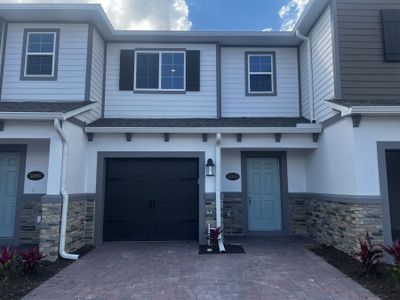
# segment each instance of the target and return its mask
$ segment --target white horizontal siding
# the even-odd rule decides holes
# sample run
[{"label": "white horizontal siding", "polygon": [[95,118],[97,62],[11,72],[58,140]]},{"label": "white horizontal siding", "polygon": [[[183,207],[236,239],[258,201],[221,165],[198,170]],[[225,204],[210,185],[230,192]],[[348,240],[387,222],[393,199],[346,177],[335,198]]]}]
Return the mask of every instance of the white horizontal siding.
[{"label": "white horizontal siding", "polygon": [[[30,100],[45,101],[84,101],[87,51],[88,25],[82,24],[51,24],[9,23],[8,29],[5,58],[5,63],[2,96],[2,100],[15,100],[26,101]],[[60,29],[60,39],[58,65],[58,75],[56,81],[36,81],[20,80],[21,64],[24,29],[32,29],[45,28],[52,29],[56,28]]]},{"label": "white horizontal siding", "polygon": [[304,41],[299,48],[300,68],[300,74],[301,94],[302,114],[305,118],[310,119],[310,94],[309,83],[308,60],[308,49],[307,45]]},{"label": "white horizontal siding", "polygon": [[[223,117],[297,117],[299,114],[299,96],[298,73],[297,48],[259,48],[223,47],[221,50],[221,80],[222,114]],[[260,52],[258,51],[275,52],[276,60],[277,96],[246,96],[246,91],[245,80],[246,76],[245,71],[245,52]]]},{"label": "white horizontal siding", "polygon": [[[198,117],[211,118],[216,117],[216,49],[215,45],[203,44],[192,44],[188,45],[184,44],[156,44],[110,43],[107,47],[106,91],[105,110],[105,117],[112,118],[183,118]],[[133,91],[119,91],[119,72],[120,50],[127,50],[137,48],[157,48],[161,49],[170,48],[180,48],[190,50],[200,50],[200,92],[187,92],[184,94],[147,94],[133,93]]]},{"label": "white horizontal siding", "polygon": [[101,117],[101,109],[103,90],[103,83],[104,63],[105,43],[98,31],[94,27],[93,33],[92,56],[91,80],[90,91],[90,101],[95,102],[99,104],[93,109],[87,113],[87,117],[92,119],[89,121],[88,119],[87,123],[95,120]]},{"label": "white horizontal siding", "polygon": [[327,106],[325,101],[335,97],[334,67],[333,44],[333,28],[331,14],[331,8],[327,7],[316,24],[314,26],[310,32],[309,35],[312,45],[313,80],[314,96],[314,109],[315,119],[319,121],[323,121],[335,114],[333,110]]}]

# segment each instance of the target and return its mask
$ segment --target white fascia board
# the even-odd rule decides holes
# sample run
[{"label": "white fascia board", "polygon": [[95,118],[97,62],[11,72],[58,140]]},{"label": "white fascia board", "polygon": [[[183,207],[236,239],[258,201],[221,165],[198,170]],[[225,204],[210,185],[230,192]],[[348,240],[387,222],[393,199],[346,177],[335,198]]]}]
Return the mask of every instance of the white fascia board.
[{"label": "white fascia board", "polygon": [[329,107],[340,112],[342,117],[347,116],[351,114],[351,107],[348,107],[344,106],[334,103],[330,102],[326,102]]},{"label": "white fascia board", "polygon": [[246,134],[269,133],[287,133],[297,134],[318,133],[322,132],[322,128],[319,126],[316,126],[307,128],[295,127],[227,127],[86,127],[85,130],[86,133],[216,133],[235,134],[239,133]]},{"label": "white fascia board", "polygon": [[87,111],[99,105],[99,103],[95,102],[94,102],[87,105],[76,109],[65,113],[63,115],[63,119],[65,120],[74,116],[78,115]]},{"label": "white fascia board", "polygon": [[399,115],[400,113],[400,106],[353,106],[351,109],[350,113],[352,114],[371,115]]},{"label": "white fascia board", "polygon": [[39,112],[0,112],[0,119],[7,120],[47,120],[62,119],[63,117],[63,113],[59,113]]},{"label": "white fascia board", "polygon": [[65,113],[59,112],[0,112],[0,119],[7,120],[49,120],[60,119],[65,120],[79,114],[87,111],[91,109],[97,105],[97,103],[93,103]]},{"label": "white fascia board", "polygon": [[348,107],[340,105],[335,103],[327,102],[329,107],[340,112],[342,117],[350,116],[355,114],[366,115],[377,115],[375,116],[384,115],[399,115],[400,113],[400,106],[356,106]]}]

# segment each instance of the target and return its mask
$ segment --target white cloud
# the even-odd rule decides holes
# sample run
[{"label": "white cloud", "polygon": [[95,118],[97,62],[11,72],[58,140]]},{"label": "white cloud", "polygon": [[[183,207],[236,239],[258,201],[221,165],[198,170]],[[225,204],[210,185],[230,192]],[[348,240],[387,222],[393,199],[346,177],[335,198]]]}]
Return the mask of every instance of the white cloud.
[{"label": "white cloud", "polygon": [[290,1],[279,10],[279,15],[282,21],[282,22],[280,30],[285,31],[292,31],[297,21],[300,17],[310,0],[288,0]]},{"label": "white cloud", "polygon": [[189,9],[186,0],[10,0],[1,0],[0,3],[88,3],[100,3],[116,29],[154,30],[190,30],[192,25],[189,19]]},{"label": "white cloud", "polygon": [[262,29],[262,31],[271,31],[274,29],[272,28],[266,28]]}]

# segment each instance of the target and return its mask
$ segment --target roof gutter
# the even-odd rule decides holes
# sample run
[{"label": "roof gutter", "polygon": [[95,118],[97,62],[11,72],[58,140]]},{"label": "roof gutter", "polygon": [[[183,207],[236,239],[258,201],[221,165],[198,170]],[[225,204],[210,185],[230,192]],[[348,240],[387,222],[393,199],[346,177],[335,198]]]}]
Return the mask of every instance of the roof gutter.
[{"label": "roof gutter", "polygon": [[308,86],[310,98],[310,121],[311,123],[315,123],[314,107],[314,95],[313,72],[312,51],[312,44],[310,38],[307,37],[301,34],[299,30],[296,30],[296,36],[297,36],[301,39],[306,42],[307,46],[307,50],[308,64],[307,62],[308,68]]},{"label": "roof gutter", "polygon": [[400,106],[355,106],[349,107],[334,103],[330,102],[327,102],[330,107],[340,112],[342,117],[350,116],[356,114],[360,115],[381,116],[388,116],[392,115],[395,116],[400,115]]},{"label": "roof gutter", "polygon": [[297,127],[85,127],[85,132],[88,133],[207,133],[218,134],[216,133],[233,134],[239,133],[246,134],[269,133],[290,133],[297,134],[318,133],[322,133],[322,126],[319,124],[297,124]]},{"label": "roof gutter", "polygon": [[97,103],[92,103],[82,107],[66,112],[9,112],[0,112],[0,119],[7,120],[37,120],[35,121],[52,120],[57,119],[66,120],[72,117],[85,112],[93,108],[99,104]]},{"label": "roof gutter", "polygon": [[66,172],[68,152],[68,142],[65,133],[61,127],[61,121],[58,119],[54,119],[54,127],[60,137],[63,145],[62,150],[62,158],[61,177],[60,192],[63,198],[61,218],[60,238],[59,243],[59,253],[62,258],[67,259],[74,260],[78,259],[79,255],[67,253],[65,249],[66,239],[66,232],[68,211],[69,201],[69,196],[66,190]]}]

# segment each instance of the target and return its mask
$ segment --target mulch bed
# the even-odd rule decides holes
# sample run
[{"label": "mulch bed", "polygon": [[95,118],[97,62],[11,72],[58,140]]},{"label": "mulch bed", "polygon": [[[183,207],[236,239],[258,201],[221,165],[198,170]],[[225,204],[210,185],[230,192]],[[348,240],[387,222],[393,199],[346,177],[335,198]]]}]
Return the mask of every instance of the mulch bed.
[{"label": "mulch bed", "polygon": [[[9,281],[5,282],[1,277],[0,279],[0,299],[3,300],[20,299],[31,291],[37,287],[42,283],[46,281],[64,268],[74,262],[73,260],[67,260],[59,258],[57,261],[53,262],[43,261],[38,267],[37,271],[33,274],[15,275],[11,277]],[[73,252],[83,256],[89,252],[95,247],[92,246],[87,246]]]},{"label": "mulch bed", "polygon": [[390,268],[388,265],[383,264],[379,264],[376,271],[372,274],[366,276],[362,273],[363,269],[363,265],[352,257],[338,250],[331,246],[321,245],[310,248],[310,250],[322,258],[337,269],[372,292],[373,293],[383,299],[394,300],[400,300],[400,285],[395,283],[388,272]]},{"label": "mulch bed", "polygon": [[244,249],[241,245],[235,244],[225,244],[224,242],[224,246],[226,251],[225,253],[219,253],[218,247],[211,247],[212,251],[209,251],[206,249],[211,248],[207,245],[200,245],[199,248],[199,254],[244,254],[246,253]]}]

